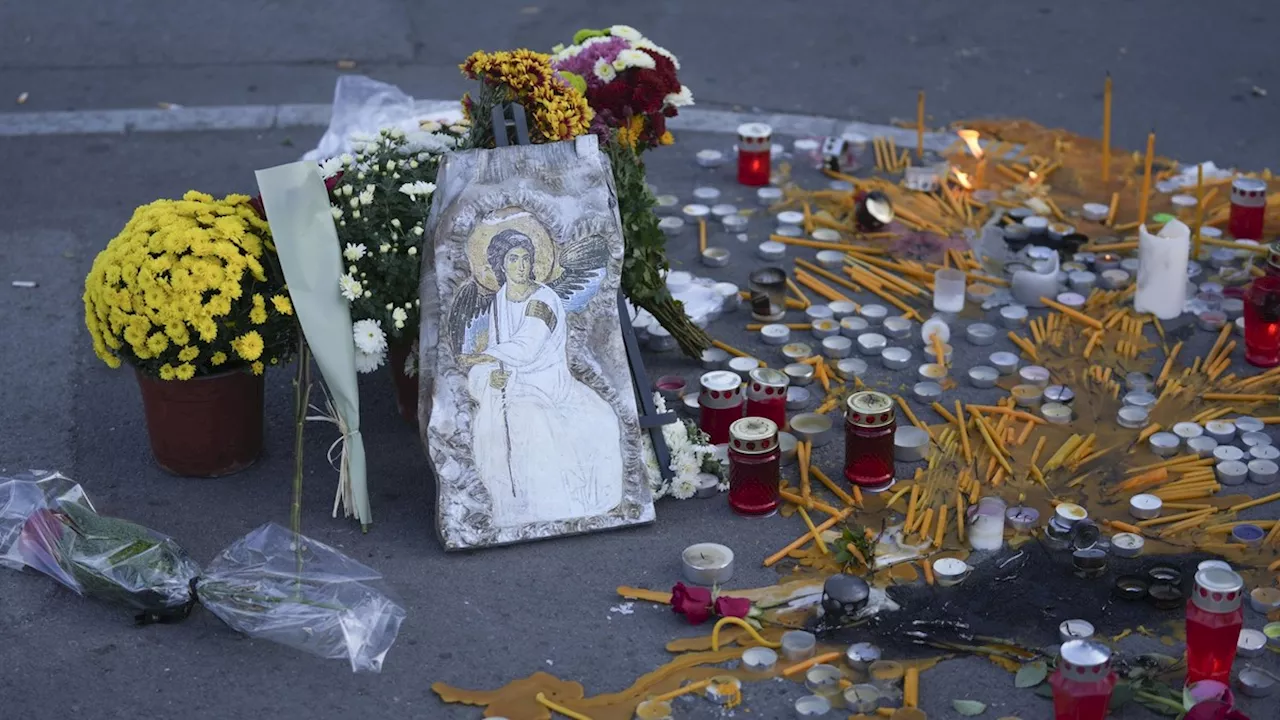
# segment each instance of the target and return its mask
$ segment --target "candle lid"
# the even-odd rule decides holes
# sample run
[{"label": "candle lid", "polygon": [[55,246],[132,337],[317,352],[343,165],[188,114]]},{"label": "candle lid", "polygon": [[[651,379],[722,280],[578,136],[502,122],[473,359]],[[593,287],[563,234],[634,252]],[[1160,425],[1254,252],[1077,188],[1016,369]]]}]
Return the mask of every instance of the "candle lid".
[{"label": "candle lid", "polygon": [[1216,568],[1202,569],[1195,574],[1195,589],[1191,599],[1198,608],[1212,613],[1230,613],[1242,605],[1244,581],[1236,572]]},{"label": "candle lid", "polygon": [[757,368],[748,373],[749,381],[747,395],[749,400],[759,401],[784,396],[789,383],[789,377],[782,372],[771,368]]},{"label": "candle lid", "polygon": [[855,425],[867,428],[882,427],[893,423],[895,418],[893,400],[886,394],[873,391],[862,391],[850,395],[847,401],[848,420]]},{"label": "candle lid", "polygon": [[731,408],[737,406],[740,402],[742,379],[737,373],[730,371],[710,371],[702,375],[700,379],[701,392],[700,399],[703,405],[713,408]]},{"label": "candle lid", "polygon": [[744,140],[755,139],[767,139],[771,137],[772,129],[768,124],[762,123],[744,123],[739,126],[737,131],[740,138]]},{"label": "candle lid", "polygon": [[1069,640],[1061,645],[1058,671],[1067,679],[1084,682],[1101,680],[1107,676],[1110,671],[1111,650],[1103,644],[1089,640]]},{"label": "candle lid", "polygon": [[775,422],[766,418],[756,417],[747,417],[735,421],[731,424],[729,429],[731,449],[742,454],[762,454],[778,449],[778,427]]},{"label": "candle lid", "polygon": [[1267,191],[1267,185],[1265,181],[1256,178],[1238,177],[1232,181],[1232,202],[1248,206],[1260,206],[1265,205],[1265,199]]}]

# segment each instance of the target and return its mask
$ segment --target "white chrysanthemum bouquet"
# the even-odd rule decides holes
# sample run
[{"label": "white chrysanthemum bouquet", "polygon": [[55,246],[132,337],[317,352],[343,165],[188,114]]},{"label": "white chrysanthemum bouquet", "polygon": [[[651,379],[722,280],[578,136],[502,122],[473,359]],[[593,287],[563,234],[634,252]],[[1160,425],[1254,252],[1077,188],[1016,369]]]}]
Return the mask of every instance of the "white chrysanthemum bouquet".
[{"label": "white chrysanthemum bouquet", "polygon": [[444,127],[427,123],[421,131],[406,133],[398,129],[383,130],[377,137],[356,142],[356,155],[346,155],[322,163],[322,172],[329,180],[332,208],[346,270],[339,280],[339,291],[351,305],[357,370],[366,374],[385,364],[390,344],[416,342],[419,322],[419,282],[425,227],[441,157],[455,148],[468,129],[463,126]]},{"label": "white chrysanthemum bouquet", "polygon": [[[663,479],[652,443],[647,432],[643,437],[646,453],[648,477],[654,500],[668,495],[682,500],[694,497],[698,488],[698,476],[702,474],[712,475],[718,480],[718,490],[722,492],[728,489],[726,469],[716,455],[716,449],[710,442],[710,438],[693,423],[688,421],[680,421],[663,426],[663,436],[671,456],[670,466],[673,476],[669,481]],[[666,400],[656,392],[654,398],[656,413],[661,414],[667,412]]]}]

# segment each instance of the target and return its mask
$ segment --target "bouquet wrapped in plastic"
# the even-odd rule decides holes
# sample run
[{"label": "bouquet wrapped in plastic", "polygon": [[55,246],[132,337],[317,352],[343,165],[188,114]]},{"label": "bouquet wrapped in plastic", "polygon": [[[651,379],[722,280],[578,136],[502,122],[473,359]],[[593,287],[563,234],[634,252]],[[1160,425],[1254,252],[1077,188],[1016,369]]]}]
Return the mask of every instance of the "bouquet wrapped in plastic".
[{"label": "bouquet wrapped in plastic", "polygon": [[32,472],[13,477],[0,476],[0,564],[20,570],[26,566],[44,573],[80,595],[107,600],[136,610],[139,623],[168,622],[184,619],[198,603],[238,631],[330,659],[348,659],[353,670],[378,672],[405,616],[404,609],[375,586],[381,574],[330,547],[272,523],[261,526],[223,550],[204,572],[173,539],[129,521],[98,515],[81,487],[59,473]]}]

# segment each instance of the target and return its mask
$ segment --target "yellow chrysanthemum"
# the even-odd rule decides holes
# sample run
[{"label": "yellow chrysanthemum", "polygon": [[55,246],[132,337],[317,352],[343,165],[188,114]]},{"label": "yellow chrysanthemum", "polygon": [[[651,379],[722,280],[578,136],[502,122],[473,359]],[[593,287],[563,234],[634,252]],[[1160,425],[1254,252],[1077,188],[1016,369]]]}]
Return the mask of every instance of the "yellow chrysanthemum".
[{"label": "yellow chrysanthemum", "polygon": [[271,298],[276,311],[284,315],[293,315],[293,307],[290,298],[282,295],[276,295]]},{"label": "yellow chrysanthemum", "polygon": [[260,357],[264,347],[263,339],[257,331],[249,331],[232,341],[232,348],[241,359],[248,361],[252,361],[256,360]]},{"label": "yellow chrysanthemum", "polygon": [[[236,355],[248,365],[270,346],[279,352],[292,346],[293,322],[268,313],[265,298],[283,295],[283,279],[265,255],[273,250],[268,226],[252,207],[247,196],[231,195],[217,201],[208,194],[190,191],[179,200],[159,200],[137,208],[127,224],[96,258],[84,284],[85,321],[96,355],[112,368],[126,361],[148,373],[167,378],[193,377],[228,361],[227,338],[239,335]],[[258,326],[258,332],[244,333],[248,325]]]},{"label": "yellow chrysanthemum", "polygon": [[[574,138],[587,132],[594,113],[583,94],[558,77],[551,64],[551,56],[524,49],[491,53],[476,51],[459,67],[471,79],[482,79],[486,85],[501,90],[508,100],[518,102],[526,106],[531,115],[531,132],[535,141],[550,142]],[[471,102],[463,104],[468,113]]]},{"label": "yellow chrysanthemum", "polygon": [[265,369],[263,363],[260,361],[256,361],[251,364],[252,372],[256,375],[262,375]]},{"label": "yellow chrysanthemum", "polygon": [[252,305],[249,315],[251,322],[256,325],[260,325],[266,322],[267,318],[267,314],[265,308],[265,300],[261,295],[254,293],[251,299]]}]

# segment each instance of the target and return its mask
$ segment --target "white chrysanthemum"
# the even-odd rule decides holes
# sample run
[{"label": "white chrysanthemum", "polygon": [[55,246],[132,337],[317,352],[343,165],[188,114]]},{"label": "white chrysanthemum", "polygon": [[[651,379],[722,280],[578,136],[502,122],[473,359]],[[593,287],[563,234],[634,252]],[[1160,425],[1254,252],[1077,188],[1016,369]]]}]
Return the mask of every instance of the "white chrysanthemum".
[{"label": "white chrysanthemum", "polygon": [[321,177],[326,179],[340,172],[343,168],[344,164],[341,157],[336,157],[327,159],[321,162],[319,166]]},{"label": "white chrysanthemum", "polygon": [[343,217],[343,212],[342,208],[336,205],[331,205],[331,215],[334,220],[341,220]]},{"label": "white chrysanthemum", "polygon": [[340,163],[344,167],[349,167],[354,165],[355,161],[353,157],[349,153],[344,153],[338,158]]},{"label": "white chrysanthemum", "polygon": [[601,81],[605,83],[610,83],[616,78],[617,72],[612,64],[603,58],[599,58],[593,66],[593,74]]},{"label": "white chrysanthemum", "polygon": [[644,40],[644,36],[639,31],[632,27],[625,25],[615,25],[610,28],[610,35],[634,42],[638,42]]},{"label": "white chrysanthemum", "polygon": [[406,138],[404,152],[411,154],[423,152],[431,154],[442,154],[456,148],[457,140],[452,136],[437,132],[414,131]]},{"label": "white chrysanthemum", "polygon": [[404,327],[407,320],[407,312],[402,308],[395,308],[392,312],[392,319],[394,324],[397,329],[401,329]]},{"label": "white chrysanthemum", "polygon": [[399,191],[404,194],[412,198],[425,198],[431,196],[437,186],[433,183],[422,181],[416,181],[412,183],[406,183],[400,186]]},{"label": "white chrysanthemum", "polygon": [[628,49],[620,52],[614,66],[617,67],[617,62],[621,62],[625,68],[633,68],[654,69],[656,66],[654,59],[646,53],[640,50]]},{"label": "white chrysanthemum", "polygon": [[696,486],[691,478],[681,477],[673,481],[671,493],[675,498],[682,500],[692,498],[696,493]]},{"label": "white chrysanthemum", "polygon": [[365,353],[358,350],[355,354],[355,365],[357,372],[362,374],[371,372],[381,367],[385,360],[385,353]]},{"label": "white chrysanthemum", "polygon": [[387,348],[387,340],[385,334],[377,320],[369,319],[362,319],[353,323],[353,335],[357,349],[361,352],[369,354],[377,354],[385,352]]},{"label": "white chrysanthemum", "polygon": [[664,99],[664,104],[673,107],[683,107],[693,105],[694,101],[690,88],[686,86],[682,85],[679,93],[668,94]]},{"label": "white chrysanthemum", "polygon": [[353,301],[362,296],[364,289],[360,282],[349,275],[345,274],[339,277],[339,285],[342,296],[349,301]]},{"label": "white chrysanthemum", "polygon": [[359,243],[348,243],[343,251],[343,257],[349,262],[356,262],[365,257],[367,253],[366,245]]}]

